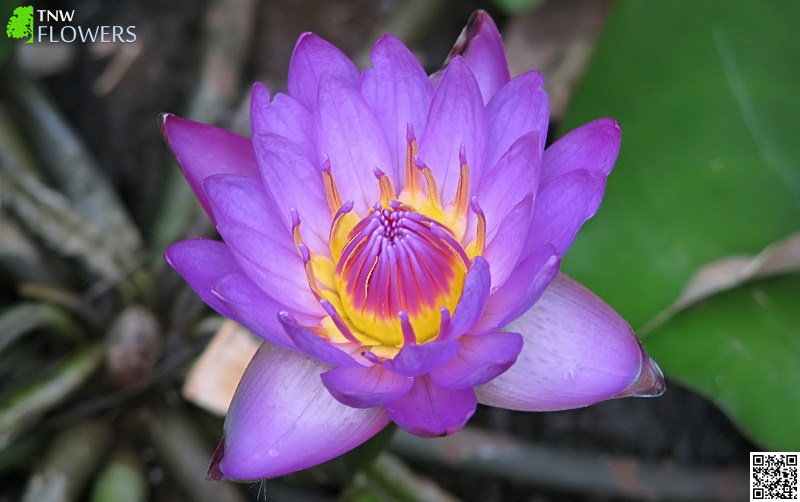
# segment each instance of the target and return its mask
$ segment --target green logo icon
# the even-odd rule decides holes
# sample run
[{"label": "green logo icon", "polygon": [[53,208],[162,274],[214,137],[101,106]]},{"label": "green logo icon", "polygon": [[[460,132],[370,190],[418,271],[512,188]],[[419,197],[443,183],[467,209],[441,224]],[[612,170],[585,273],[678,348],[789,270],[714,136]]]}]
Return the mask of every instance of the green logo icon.
[{"label": "green logo icon", "polygon": [[8,37],[18,39],[29,38],[25,43],[30,44],[34,42],[33,33],[34,35],[34,11],[33,6],[20,6],[15,9],[7,24],[7,28],[6,32]]}]

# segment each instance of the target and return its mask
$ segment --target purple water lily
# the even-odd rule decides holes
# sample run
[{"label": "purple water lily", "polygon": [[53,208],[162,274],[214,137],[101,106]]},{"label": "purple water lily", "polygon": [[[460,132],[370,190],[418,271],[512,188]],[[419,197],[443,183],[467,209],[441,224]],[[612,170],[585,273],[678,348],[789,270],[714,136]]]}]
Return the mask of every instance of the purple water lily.
[{"label": "purple water lily", "polygon": [[299,38],[291,60],[286,94],[271,96],[262,84],[253,86],[251,110],[252,140],[217,128],[168,115],[163,118],[163,132],[189,182],[225,242],[192,239],[172,245],[165,258],[214,310],[239,322],[264,340],[236,391],[208,477],[250,480],[277,476],[315,465],[356,447],[392,421],[416,435],[437,437],[458,431],[474,413],[477,403],[528,411],[569,409],[616,397],[659,395],[664,387],[662,374],[640,345],[627,323],[592,293],[557,270],[581,225],[597,211],[620,145],[620,129],[612,119],[599,119],[575,130],[544,150],[549,114],[542,74],[530,71],[511,80],[498,29],[486,13],[476,12],[441,71],[429,78],[407,48],[392,36],[381,37],[370,54],[372,66],[362,72],[336,47],[308,32]]}]

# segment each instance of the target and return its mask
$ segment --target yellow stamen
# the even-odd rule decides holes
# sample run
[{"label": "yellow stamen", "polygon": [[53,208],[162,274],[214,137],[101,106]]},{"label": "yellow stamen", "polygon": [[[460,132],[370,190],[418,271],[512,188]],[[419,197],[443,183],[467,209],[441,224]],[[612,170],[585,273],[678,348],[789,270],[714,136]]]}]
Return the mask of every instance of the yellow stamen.
[{"label": "yellow stamen", "polygon": [[394,200],[396,197],[395,189],[391,180],[388,175],[375,167],[374,173],[379,182],[380,192],[380,199],[382,207],[388,207],[390,200]]},{"label": "yellow stamen", "polygon": [[296,210],[292,207],[291,211],[292,219],[292,235],[295,246],[303,261],[307,279],[310,289],[318,300],[321,298],[321,293],[315,277],[312,262],[312,256],[310,251],[303,241],[300,229],[300,221],[299,216]]},{"label": "yellow stamen", "polygon": [[291,210],[293,223],[292,230],[292,235],[293,241],[298,252],[300,252],[299,245],[303,242],[300,230],[300,226],[299,217],[296,211],[293,207]]},{"label": "yellow stamen", "polygon": [[323,297],[316,279],[311,258],[311,254],[308,248],[304,243],[300,242],[297,245],[300,255],[303,260],[307,281],[312,292],[317,300]]},{"label": "yellow stamen", "polygon": [[325,192],[331,216],[334,216],[338,210],[343,205],[343,201],[332,173],[329,162],[326,157],[323,162],[322,173]]},{"label": "yellow stamen", "polygon": [[412,194],[421,192],[421,182],[419,170],[417,168],[414,164],[414,160],[418,153],[418,146],[409,125],[409,128],[406,152],[405,173],[405,182],[403,191]]},{"label": "yellow stamen", "polygon": [[349,233],[358,222],[358,218],[353,212],[353,201],[349,200],[335,213],[329,236],[329,240],[332,256],[337,262],[341,254],[342,250],[347,243]]},{"label": "yellow stamen", "polygon": [[486,242],[486,220],[485,215],[478,204],[476,196],[472,196],[470,205],[473,212],[475,213],[477,221],[476,226],[476,235],[474,240],[466,246],[465,251],[470,259],[482,254],[484,250]]},{"label": "yellow stamen", "polygon": [[438,185],[432,172],[428,167],[423,165],[420,169],[425,179],[427,188],[426,187],[426,192],[428,203],[434,207],[441,207]]},{"label": "yellow stamen", "polygon": [[460,167],[460,176],[456,194],[451,205],[456,215],[465,215],[469,204],[469,171],[468,166],[465,161]]},{"label": "yellow stamen", "polygon": [[456,193],[452,203],[444,211],[444,222],[453,232],[456,238],[460,240],[463,236],[466,228],[467,218],[467,213],[469,205],[469,168],[462,156],[459,181]]},{"label": "yellow stamen", "polygon": [[314,272],[314,276],[318,284],[323,288],[330,291],[335,291],[336,286],[334,277],[335,271],[335,265],[331,258],[325,257],[327,256],[312,253],[311,262]]},{"label": "yellow stamen", "polygon": [[478,215],[478,230],[476,231],[477,235],[475,238],[475,254],[476,256],[482,253],[485,245],[486,247],[486,218],[482,213]]}]

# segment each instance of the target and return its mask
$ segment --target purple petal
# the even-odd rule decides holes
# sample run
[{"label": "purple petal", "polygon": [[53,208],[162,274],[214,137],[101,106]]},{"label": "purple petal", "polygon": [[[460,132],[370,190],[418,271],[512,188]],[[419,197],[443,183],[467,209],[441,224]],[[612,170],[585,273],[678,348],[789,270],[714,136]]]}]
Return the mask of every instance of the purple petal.
[{"label": "purple petal", "polygon": [[486,260],[479,256],[475,258],[466,276],[461,296],[453,314],[446,332],[440,338],[445,340],[455,338],[470,330],[479,320],[487,303],[491,284],[491,278],[489,266]]},{"label": "purple petal", "polygon": [[277,319],[277,313],[285,308],[277,301],[262,291],[244,274],[233,274],[223,277],[213,285],[213,294],[228,307],[232,313],[232,317],[243,325],[254,334],[262,339],[291,350],[297,350],[296,345],[286,333]]},{"label": "purple petal", "polygon": [[483,255],[490,267],[492,288],[499,288],[505,283],[509,276],[513,272],[527,240],[533,214],[533,195],[531,193],[507,214],[500,225],[494,237],[489,243]]},{"label": "purple petal", "polygon": [[262,181],[242,176],[225,174],[210,176],[204,180],[203,186],[218,224],[230,222],[246,225],[263,234],[271,235],[277,240],[283,238],[285,247],[291,246],[290,225],[285,224]]},{"label": "purple petal", "polygon": [[591,292],[561,273],[553,281],[533,308],[509,325],[508,329],[520,332],[525,339],[524,347],[516,363],[507,371],[489,383],[476,389],[481,403],[517,410],[534,411],[567,409],[585,406],[626,393],[633,386],[637,395],[653,395],[663,391],[663,380],[657,367],[644,352],[628,324],[615,312]]},{"label": "purple petal", "polygon": [[503,156],[495,168],[484,178],[479,187],[477,193],[479,204],[486,217],[487,229],[487,242],[491,242],[505,216],[528,195],[537,191],[541,161],[541,138],[538,132],[531,132],[518,139]]},{"label": "purple petal", "polygon": [[573,170],[582,169],[607,176],[613,168],[619,151],[621,138],[621,130],[617,122],[612,119],[606,118],[596,120],[571,131],[548,148],[544,154],[541,185],[545,186],[558,177]]},{"label": "purple petal", "polygon": [[549,283],[557,274],[560,263],[560,257],[552,246],[547,245],[540,248],[521,260],[504,284],[488,298],[486,307],[480,320],[472,330],[472,333],[479,334],[493,331],[502,328],[526,311],[536,302]]},{"label": "purple petal", "polygon": [[469,69],[460,56],[456,57],[448,66],[434,92],[426,124],[419,144],[419,157],[435,174],[441,193],[442,203],[449,204],[454,197],[460,176],[460,151],[463,144],[470,171],[470,186],[479,186],[483,164],[483,158],[487,128],[484,108],[478,85]]},{"label": "purple petal", "polygon": [[478,10],[471,17],[451,50],[445,63],[445,68],[457,56],[462,56],[476,78],[480,88],[484,103],[488,103],[498,90],[509,81],[510,77],[508,64],[500,34],[493,20],[486,12]]},{"label": "purple petal", "polygon": [[250,136],[253,137],[265,126],[266,119],[265,114],[270,104],[270,94],[268,88],[262,82],[256,82],[251,86],[250,111]]},{"label": "purple petal", "polygon": [[394,359],[385,361],[384,366],[391,372],[408,377],[416,377],[421,376],[446,363],[460,351],[460,345],[457,341],[440,340],[418,345],[414,344],[405,346]]},{"label": "purple petal", "polygon": [[498,331],[479,336],[466,336],[459,339],[462,344],[462,348],[458,355],[443,366],[432,371],[429,376],[434,383],[444,388],[466,389],[485,384],[504,372],[515,362],[523,346],[523,337],[516,333]]},{"label": "purple petal", "polygon": [[557,178],[547,185],[537,196],[532,225],[526,249],[534,249],[546,244],[552,244],[559,254],[563,254],[571,245],[583,223],[595,214],[602,200],[606,180],[605,176],[583,170],[575,170],[567,173]]},{"label": "purple petal", "polygon": [[538,72],[529,72],[516,77],[503,87],[492,99],[487,105],[486,112],[489,126],[486,159],[487,169],[491,169],[518,138],[531,132],[538,132],[541,139],[540,149],[544,147],[544,141],[547,136],[549,117],[549,106],[547,94],[542,88],[545,78]]},{"label": "purple petal", "polygon": [[169,114],[164,114],[161,118],[162,133],[171,148],[184,175],[195,193],[196,197],[212,220],[214,220],[207,197],[201,183],[206,177],[217,174],[235,174],[259,180],[259,171],[250,140],[234,133],[209,125],[185,119]]},{"label": "purple petal", "polygon": [[292,224],[291,208],[296,208],[301,220],[301,230],[304,241],[315,253],[328,255],[329,251],[328,241],[331,218],[322,181],[322,171],[313,165],[298,146],[285,138],[274,134],[259,134],[253,140],[263,179],[287,228],[291,228]]},{"label": "purple petal", "polygon": [[320,83],[318,124],[319,152],[329,157],[333,175],[344,200],[353,199],[358,212],[363,213],[373,204],[379,200],[378,184],[372,173],[375,166],[385,172],[393,165],[393,159],[390,155],[379,124],[369,107],[356,89],[340,79],[325,77]]},{"label": "purple petal", "polygon": [[321,375],[323,385],[327,388],[336,399],[346,405],[356,408],[369,408],[397,400],[411,390],[414,382],[413,378],[395,374],[384,369],[382,365],[377,364],[369,368],[363,367],[343,367],[335,368]]},{"label": "purple petal", "polygon": [[357,409],[346,406],[335,400],[322,385],[319,377],[328,367],[302,355],[264,343],[251,361],[235,394],[225,422],[225,431],[222,455],[212,465],[209,472],[220,471],[224,478],[239,480],[253,480],[276,477],[321,463],[351,450],[379,432],[389,421],[383,408]]},{"label": "purple petal", "polygon": [[279,319],[284,329],[298,348],[304,353],[313,358],[333,366],[354,367],[361,367],[350,355],[336,347],[335,345],[321,338],[307,329],[298,325],[297,323],[291,316],[284,312],[279,314]]},{"label": "purple petal", "polygon": [[251,118],[254,122],[251,136],[255,138],[261,134],[275,134],[285,138],[298,146],[310,162],[315,162],[318,156],[316,149],[316,130],[313,123],[312,114],[300,103],[286,94],[278,93],[270,104],[264,108],[259,108],[256,116]]},{"label": "purple petal", "polygon": [[204,185],[217,220],[217,227],[224,240],[231,246],[231,250],[245,272],[263,291],[278,298],[290,311],[321,316],[321,308],[312,296],[306,277],[304,265],[293,243],[289,229],[283,225],[263,184],[259,181],[235,175],[219,175],[206,178]]},{"label": "purple petal", "polygon": [[213,294],[212,289],[215,283],[222,277],[230,274],[241,273],[241,269],[226,245],[220,242],[202,239],[181,241],[171,245],[163,254],[168,264],[180,274],[205,303],[224,316],[233,318],[233,312]]},{"label": "purple petal", "polygon": [[427,377],[416,378],[413,387],[409,393],[397,400],[384,406],[390,418],[402,428],[416,435],[426,437],[433,437],[449,435],[457,431],[471,418],[476,408],[476,397],[472,389],[446,389],[435,384]]},{"label": "purple petal", "polygon": [[361,82],[361,93],[374,112],[385,136],[393,164],[385,169],[399,189],[401,185],[403,169],[406,160],[407,124],[411,123],[418,132],[423,130],[428,110],[433,94],[433,87],[425,72],[413,54],[398,40],[390,35],[384,35],[373,47],[370,57],[373,67],[365,70]]},{"label": "purple petal", "polygon": [[313,33],[306,32],[299,37],[290,61],[287,84],[287,91],[289,95],[304,105],[310,110],[316,109],[317,105],[318,91],[323,75],[332,75],[352,85],[357,85],[361,74],[351,60],[336,47]]},{"label": "purple petal", "polygon": [[268,236],[240,223],[229,222],[218,225],[218,229],[244,272],[264,291],[272,295],[274,293],[280,295],[280,301],[290,312],[318,313],[323,311],[311,292],[307,281],[303,262],[295,249],[284,244],[283,239],[277,241],[274,235]]}]

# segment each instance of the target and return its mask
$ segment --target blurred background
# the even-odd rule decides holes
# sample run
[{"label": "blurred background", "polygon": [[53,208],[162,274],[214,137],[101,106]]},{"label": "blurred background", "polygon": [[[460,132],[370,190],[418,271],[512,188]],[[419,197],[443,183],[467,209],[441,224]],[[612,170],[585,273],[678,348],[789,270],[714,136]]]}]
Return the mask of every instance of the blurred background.
[{"label": "blurred background", "polygon": [[[32,3],[35,10],[74,11],[74,21],[49,20],[57,38],[63,25],[123,26],[127,42],[87,43],[42,39],[29,44],[18,30],[0,37],[0,500],[191,501],[254,500],[433,500],[747,500],[749,451],[800,451],[800,140],[800,31],[800,1],[592,0],[269,0],[157,1],[43,0]],[[366,67],[371,43],[388,31],[406,42],[430,73],[436,71],[474,9],[487,9],[502,31],[513,76],[531,68],[544,71],[551,100],[550,142],[580,124],[605,116],[617,118],[623,129],[623,148],[599,213],[584,228],[564,264],[564,270],[586,284],[629,320],[670,381],[663,398],[610,401],[582,410],[539,414],[480,408],[467,429],[446,439],[424,440],[389,431],[346,456],[296,475],[247,485],[205,481],[205,471],[222,429],[221,411],[253,348],[252,341],[203,305],[161,258],[165,246],[184,237],[215,236],[163,142],[156,117],[166,111],[247,134],[250,83],[263,80],[273,93],[283,90],[291,50],[299,33],[314,30]],[[28,2],[1,2],[0,19],[10,27],[13,9]]]}]

